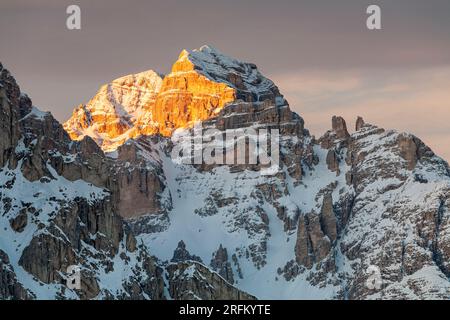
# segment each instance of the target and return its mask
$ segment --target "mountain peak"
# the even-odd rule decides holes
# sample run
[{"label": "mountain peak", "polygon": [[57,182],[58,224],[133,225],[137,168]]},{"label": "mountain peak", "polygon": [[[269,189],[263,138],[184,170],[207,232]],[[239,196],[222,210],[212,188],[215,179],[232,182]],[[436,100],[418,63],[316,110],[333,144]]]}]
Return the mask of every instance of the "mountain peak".
[{"label": "mountain peak", "polygon": [[210,52],[220,53],[218,49],[210,45],[204,45],[202,46],[198,49],[194,49],[193,51]]},{"label": "mountain peak", "polygon": [[202,46],[201,48],[190,51],[183,49],[173,65],[170,73],[164,77],[151,70],[121,77],[102,87],[93,99],[76,109],[71,118],[63,125],[73,140],[80,140],[86,135],[92,138],[106,151],[113,151],[128,140],[143,135],[159,134],[165,136],[170,136],[174,130],[191,126],[194,122],[207,120],[215,116],[226,106],[238,100],[258,105],[268,100],[274,105],[281,106],[286,104],[274,83],[262,75],[254,64],[242,62],[236,59],[228,57],[211,46]]},{"label": "mountain peak", "polygon": [[347,128],[346,122],[344,118],[339,116],[333,116],[332,119],[332,129],[336,134],[339,139],[344,139],[350,136],[349,135]]},{"label": "mountain peak", "polygon": [[[304,130],[301,118],[290,111],[275,86],[251,65],[217,55],[191,52],[186,56],[195,68],[189,72],[171,73],[163,78],[151,71],[122,77],[104,86],[88,104],[80,106],[66,125],[78,137],[87,136],[79,143],[71,141],[57,121],[51,115],[32,108],[31,100],[23,94],[11,74],[0,67],[0,227],[0,299],[253,299],[246,291],[261,299],[446,299],[450,296],[450,176],[448,164],[437,156],[417,137],[357,122],[362,129],[349,136],[344,119],[334,116],[331,129],[318,142]],[[171,156],[173,147],[168,138],[155,139],[143,137],[134,142],[121,142],[139,135],[157,134],[169,136],[174,128],[187,127],[194,119],[205,120],[209,128],[223,132],[233,128],[279,129],[279,171],[269,176],[262,175],[264,164],[195,165],[178,163]],[[78,266],[82,272],[81,291],[63,285],[70,274],[67,266]],[[112,150],[122,143],[115,159],[105,158],[89,135],[105,150]],[[206,143],[200,151],[211,153],[211,144]],[[253,148],[250,139],[241,139],[247,148]]]},{"label": "mountain peak", "polygon": [[178,57],[178,60],[182,60],[187,58],[189,56],[189,52],[185,49],[183,49],[180,53]]},{"label": "mountain peak", "polygon": [[178,60],[189,59],[189,56],[196,55],[196,54],[209,55],[223,55],[219,50],[212,46],[208,45],[204,45],[200,47],[201,48],[190,50],[184,49],[183,48],[178,57]]}]

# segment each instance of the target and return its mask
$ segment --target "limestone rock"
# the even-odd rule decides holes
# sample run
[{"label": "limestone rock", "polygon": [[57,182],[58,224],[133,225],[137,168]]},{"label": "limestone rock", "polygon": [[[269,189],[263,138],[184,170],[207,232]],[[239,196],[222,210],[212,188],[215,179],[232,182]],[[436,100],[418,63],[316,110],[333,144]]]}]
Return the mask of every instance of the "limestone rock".
[{"label": "limestone rock", "polygon": [[355,126],[356,131],[360,131],[365,124],[364,119],[362,117],[358,116],[356,122],[356,128]]},{"label": "limestone rock", "polygon": [[417,163],[418,158],[417,151],[417,147],[413,139],[410,137],[402,135],[401,137],[400,135],[398,142],[400,149],[401,155],[407,162],[407,168],[412,171],[415,167]]},{"label": "limestone rock", "polygon": [[0,300],[22,300],[29,299],[32,297],[29,293],[17,280],[14,270],[10,264],[10,261],[8,256],[4,251],[0,250]]},{"label": "limestone rock", "polygon": [[21,233],[19,232],[23,232],[27,224],[28,220],[27,210],[26,209],[22,209],[16,217],[11,219],[10,222],[11,228],[15,231]]},{"label": "limestone rock", "polygon": [[339,160],[335,150],[331,149],[327,152],[326,162],[329,170],[336,173],[338,176],[340,172],[339,165]]},{"label": "limestone rock", "polygon": [[126,238],[126,247],[129,252],[135,252],[137,248],[137,242],[135,237],[132,232],[128,232]]},{"label": "limestone rock", "polygon": [[194,255],[191,255],[187,249],[185,244],[183,240],[181,240],[178,244],[178,245],[174,252],[171,262],[178,262],[193,261],[202,262],[201,258],[198,257]]},{"label": "limestone rock", "polygon": [[337,138],[342,139],[346,139],[350,136],[348,132],[345,120],[341,117],[333,116],[332,121],[332,129],[336,134]]},{"label": "limestone rock", "polygon": [[19,132],[18,127],[20,99],[20,90],[15,80],[7,70],[0,63],[0,136],[2,137],[0,140],[0,167],[3,167],[12,153],[12,149],[16,144],[19,139]]},{"label": "limestone rock", "polygon": [[311,212],[310,214],[302,215],[299,220],[298,233],[295,249],[297,263],[304,266],[309,269],[316,263],[321,261],[331,252],[331,240],[326,236],[321,227],[320,218],[317,214]]},{"label": "limestone rock", "polygon": [[342,148],[348,145],[349,141],[351,137],[347,130],[347,126],[345,121],[342,117],[334,116],[332,118],[332,129],[327,131],[323,136],[319,138],[318,143],[325,149],[338,148]]},{"label": "limestone rock", "polygon": [[178,300],[253,300],[256,298],[235,288],[217,274],[212,272],[207,268],[195,262],[181,262],[177,264],[172,264],[167,267],[169,278],[169,291],[172,298]]},{"label": "limestone rock", "polygon": [[53,282],[62,283],[63,279],[60,274],[61,271],[66,271],[69,266],[76,265],[77,259],[76,254],[68,242],[54,236],[46,234],[42,234],[33,238],[29,245],[25,248],[19,261],[19,265],[23,267],[28,272],[41,281],[48,284]]},{"label": "limestone rock", "polygon": [[[449,166],[416,137],[357,121],[357,132],[350,136],[343,118],[334,117],[331,130],[317,140],[305,129],[303,119],[292,111],[274,83],[260,74],[255,65],[228,58],[213,48],[204,47],[196,51],[182,53],[168,76],[151,72],[122,78],[102,88],[94,99],[77,109],[66,128],[75,141],[49,113],[39,111],[20,90],[11,75],[0,66],[0,158],[0,203],[1,241],[5,255],[0,255],[0,298],[151,299],[230,299],[253,298],[230,285],[232,276],[236,286],[245,285],[249,290],[266,285],[269,290],[251,292],[262,297],[287,298],[309,298],[309,292],[288,289],[294,287],[313,287],[317,297],[328,299],[447,299],[450,295]],[[205,165],[194,166],[174,163],[169,158],[175,142],[170,139],[173,131],[189,133],[194,120],[202,120],[203,130],[214,129],[223,134],[230,130],[277,129],[279,133],[280,167],[268,176],[264,164]],[[64,286],[64,271],[70,263],[82,267],[82,290],[72,290]],[[171,262],[165,260],[173,248],[173,237],[178,240],[185,230],[194,230],[188,252],[184,242],[180,242]],[[374,266],[381,272],[382,286],[371,290],[366,283]],[[209,267],[196,262],[198,256],[217,248]],[[290,282],[284,290],[271,291],[281,275]],[[112,291],[110,282],[119,272],[121,281]],[[14,269],[17,264],[23,267],[21,273]],[[339,175],[327,173],[327,167]],[[277,271],[267,277],[269,269]]]},{"label": "limestone rock", "polygon": [[231,284],[235,283],[234,282],[233,270],[232,270],[230,262],[229,262],[227,249],[222,247],[222,245],[221,244],[219,248],[213,255],[213,257],[210,263],[211,268],[215,271]]},{"label": "limestone rock", "polygon": [[333,242],[337,239],[337,223],[335,214],[333,206],[333,201],[331,193],[327,193],[324,197],[320,215],[320,220],[321,228],[326,236]]},{"label": "limestone rock", "polygon": [[185,127],[197,120],[204,120],[210,117],[227,103],[235,99],[236,92],[233,88],[223,83],[216,82],[196,69],[198,65],[190,60],[203,59],[202,51],[188,53],[184,50],[172,67],[172,72],[165,76],[160,75],[153,71],[149,71],[116,79],[111,83],[102,87],[95,97],[86,105],[80,105],[74,112],[71,118],[65,123],[65,127],[73,139],[79,140],[86,135],[87,129],[93,127],[101,138],[96,141],[107,151],[112,151],[129,139],[139,137],[140,135],[161,134],[167,136],[174,130],[181,127]]}]

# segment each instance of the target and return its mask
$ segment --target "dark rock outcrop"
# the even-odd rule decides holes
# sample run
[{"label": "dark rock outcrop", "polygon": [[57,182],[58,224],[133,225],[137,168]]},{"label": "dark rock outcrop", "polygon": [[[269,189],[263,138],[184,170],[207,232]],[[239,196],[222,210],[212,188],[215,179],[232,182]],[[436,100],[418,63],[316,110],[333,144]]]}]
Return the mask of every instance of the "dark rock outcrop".
[{"label": "dark rock outcrop", "polygon": [[221,277],[204,266],[195,262],[181,262],[177,264],[170,264],[167,268],[169,279],[169,291],[172,298],[178,300],[255,300],[255,297],[239,290],[234,287]]},{"label": "dark rock outcrop", "polygon": [[328,168],[330,171],[334,172],[338,175],[340,174],[339,165],[339,159],[335,151],[336,150],[330,149],[327,154],[326,161]]},{"label": "dark rock outcrop", "polygon": [[171,262],[178,262],[193,261],[202,262],[201,258],[197,256],[193,255],[191,255],[187,249],[185,244],[183,240],[180,240],[177,247],[174,252]]},{"label": "dark rock outcrop", "polygon": [[235,283],[234,282],[233,270],[232,270],[230,262],[229,262],[227,249],[222,247],[222,245],[221,244],[219,248],[214,254],[213,252],[213,257],[210,263],[211,268],[231,284]]},{"label": "dark rock outcrop", "polygon": [[314,264],[323,260],[330,252],[332,247],[331,245],[331,241],[322,230],[319,214],[311,213],[300,216],[299,220],[297,241],[295,248],[296,260],[298,264],[304,266],[310,270]]},{"label": "dark rock outcrop", "polygon": [[320,221],[321,227],[325,235],[329,238],[332,243],[337,239],[337,234],[338,232],[337,227],[337,223],[333,205],[332,193],[327,193],[324,197],[320,215]]},{"label": "dark rock outcrop", "polygon": [[20,233],[21,231],[22,233],[28,223],[28,219],[27,210],[25,207],[24,209],[20,210],[18,215],[14,218],[11,218],[10,221],[10,225],[13,230]]},{"label": "dark rock outcrop", "polygon": [[362,117],[358,116],[356,121],[356,125],[355,127],[356,131],[360,131],[365,124],[364,119]]},{"label": "dark rock outcrop", "polygon": [[332,121],[332,130],[335,132],[338,139],[346,139],[350,136],[348,132],[347,127],[345,120],[341,117],[335,116],[333,116]]},{"label": "dark rock outcrop", "polygon": [[23,300],[32,298],[31,294],[19,283],[17,279],[14,271],[10,263],[9,257],[4,251],[0,250],[0,300]]}]

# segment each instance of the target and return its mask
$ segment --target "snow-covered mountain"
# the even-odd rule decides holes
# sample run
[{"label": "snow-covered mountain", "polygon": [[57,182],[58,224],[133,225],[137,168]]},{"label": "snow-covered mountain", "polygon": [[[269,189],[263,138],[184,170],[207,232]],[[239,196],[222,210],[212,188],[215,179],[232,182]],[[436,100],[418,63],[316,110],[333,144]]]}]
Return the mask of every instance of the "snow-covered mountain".
[{"label": "snow-covered mountain", "polygon": [[[308,133],[301,117],[292,111],[275,84],[260,73],[255,65],[227,57],[214,48],[204,46],[198,50],[182,52],[167,76],[152,71],[126,76],[105,85],[89,103],[79,106],[63,127],[48,114],[31,107],[31,102],[19,89],[9,72],[0,67],[0,103],[1,107],[0,176],[0,298],[49,298],[236,299],[266,298],[273,299],[387,299],[450,298],[450,174],[448,164],[412,135],[379,128],[358,119],[355,133],[349,134],[344,119],[334,116],[330,130],[317,140]],[[245,130],[277,129],[280,133],[280,170],[267,175],[263,164],[189,164],[173,161],[174,136],[187,140],[200,120],[204,132],[219,131],[225,135],[236,129]],[[82,267],[83,290],[70,290],[63,284],[70,264]]]}]

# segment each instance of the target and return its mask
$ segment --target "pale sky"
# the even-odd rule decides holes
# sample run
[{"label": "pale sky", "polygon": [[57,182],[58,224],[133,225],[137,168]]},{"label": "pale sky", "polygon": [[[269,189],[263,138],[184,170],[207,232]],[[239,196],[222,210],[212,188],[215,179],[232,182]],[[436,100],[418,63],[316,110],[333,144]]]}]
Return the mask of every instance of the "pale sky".
[{"label": "pale sky", "polygon": [[[208,44],[215,46],[225,54],[257,64],[262,73],[273,80],[290,103],[292,109],[300,114],[313,134],[319,136],[331,126],[331,115],[343,115],[351,128],[357,116],[361,115],[368,122],[387,128],[414,133],[431,146],[436,153],[450,161],[450,1],[446,0],[326,0],[222,0],[166,0],[162,1],[114,0],[27,0],[0,0],[0,60],[15,76],[24,92],[28,93],[37,107],[52,112],[59,121],[66,120],[75,106],[88,101],[102,84],[120,76],[151,69],[165,74],[183,48],[192,49]],[[382,12],[382,31],[369,31],[366,27],[366,7],[371,4],[380,5]],[[66,30],[66,6],[77,3],[81,8],[82,29],[77,31]]]}]

